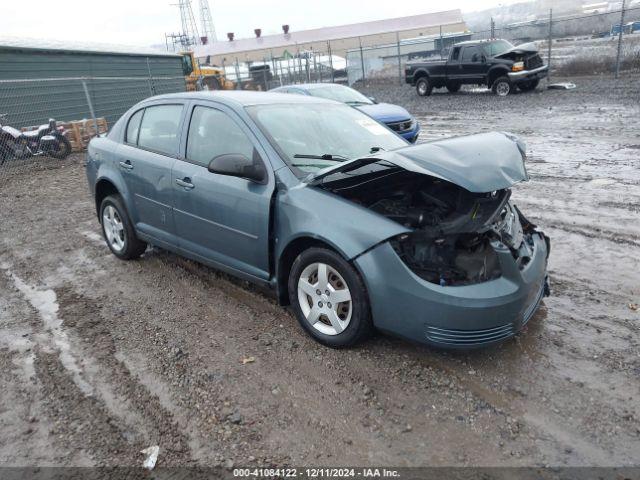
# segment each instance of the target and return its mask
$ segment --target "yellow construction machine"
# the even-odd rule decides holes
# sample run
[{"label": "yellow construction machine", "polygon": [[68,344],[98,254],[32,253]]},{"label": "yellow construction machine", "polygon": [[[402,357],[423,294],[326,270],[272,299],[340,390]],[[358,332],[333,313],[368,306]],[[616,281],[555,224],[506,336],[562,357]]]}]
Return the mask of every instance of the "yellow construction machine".
[{"label": "yellow construction machine", "polygon": [[203,90],[232,90],[236,88],[236,83],[227,79],[223,68],[219,67],[205,65],[201,65],[190,50],[185,52],[181,52],[183,65],[183,70],[185,77],[188,91]]}]

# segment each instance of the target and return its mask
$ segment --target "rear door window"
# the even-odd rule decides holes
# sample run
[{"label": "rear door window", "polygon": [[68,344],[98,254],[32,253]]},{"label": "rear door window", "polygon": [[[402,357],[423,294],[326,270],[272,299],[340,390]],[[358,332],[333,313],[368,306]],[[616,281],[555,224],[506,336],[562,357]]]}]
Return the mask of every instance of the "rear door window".
[{"label": "rear door window", "polygon": [[138,140],[138,146],[142,148],[169,155],[173,155],[177,153],[178,149],[179,135],[179,128],[183,107],[182,105],[157,105],[147,107],[142,118]]}]

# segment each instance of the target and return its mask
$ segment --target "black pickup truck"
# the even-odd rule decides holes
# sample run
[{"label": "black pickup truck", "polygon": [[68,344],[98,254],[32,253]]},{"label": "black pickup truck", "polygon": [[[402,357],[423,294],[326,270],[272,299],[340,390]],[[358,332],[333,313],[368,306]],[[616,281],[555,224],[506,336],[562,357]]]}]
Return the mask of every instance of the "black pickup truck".
[{"label": "black pickup truck", "polygon": [[433,89],[446,87],[450,92],[457,92],[463,84],[487,85],[498,96],[505,96],[512,92],[516,86],[522,91],[530,91],[535,89],[541,79],[547,76],[548,68],[544,63],[535,46],[531,43],[515,46],[505,40],[482,40],[461,42],[452,46],[447,60],[407,63],[405,70],[406,82],[416,87],[418,95],[423,96],[430,95]]}]

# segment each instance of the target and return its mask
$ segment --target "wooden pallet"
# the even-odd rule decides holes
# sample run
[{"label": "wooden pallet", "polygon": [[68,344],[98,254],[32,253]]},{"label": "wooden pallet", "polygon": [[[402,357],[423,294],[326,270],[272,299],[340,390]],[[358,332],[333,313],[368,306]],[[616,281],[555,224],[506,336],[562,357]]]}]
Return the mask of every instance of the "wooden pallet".
[{"label": "wooden pallet", "polygon": [[[91,119],[86,119],[66,122],[58,120],[57,125],[63,127],[66,132],[66,136],[70,143],[73,152],[79,152],[85,150],[89,142],[96,134],[96,123],[97,125],[98,133],[105,133],[109,130],[106,118],[102,117],[95,120]],[[22,131],[38,130],[39,126],[30,126],[28,127],[23,127]]]}]

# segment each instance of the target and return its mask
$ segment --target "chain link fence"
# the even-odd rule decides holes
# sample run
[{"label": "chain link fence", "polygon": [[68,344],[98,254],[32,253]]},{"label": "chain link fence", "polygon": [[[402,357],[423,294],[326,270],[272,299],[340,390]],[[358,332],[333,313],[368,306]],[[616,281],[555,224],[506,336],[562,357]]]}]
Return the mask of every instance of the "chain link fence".
[{"label": "chain link fence", "polygon": [[460,41],[499,38],[506,39],[515,44],[534,42],[543,57],[551,66],[551,77],[560,76],[603,74],[615,76],[640,73],[640,6],[621,10],[554,17],[552,11],[529,21],[501,25],[490,22],[481,29],[472,31],[451,31],[451,25],[442,25],[436,35],[405,39],[400,32],[385,35],[386,42],[381,43],[379,35],[358,37],[358,48],[343,48],[340,41],[326,42],[326,48],[314,50],[299,44],[286,58],[275,58],[272,54],[257,62],[245,63],[237,61],[224,65],[227,77],[243,84],[251,82],[254,88],[265,90],[283,85],[318,82],[336,82],[358,87],[382,84],[404,84],[404,69],[407,61],[446,59],[451,45]]},{"label": "chain link fence", "polygon": [[[280,58],[269,55],[257,62],[243,63],[236,60],[223,65],[228,79],[234,81],[237,89],[269,90],[274,87],[293,84],[323,82],[340,83],[358,87],[381,85],[404,85],[404,72],[406,63],[413,60],[437,60],[446,58],[451,45],[466,40],[504,38],[515,44],[535,42],[543,57],[551,66],[550,78],[569,78],[574,75],[602,74],[616,76],[640,75],[640,6],[612,12],[592,12],[588,14],[554,17],[552,12],[525,22],[500,25],[491,21],[487,28],[471,31],[455,31],[452,25],[442,25],[434,35],[403,39],[401,32],[359,37],[356,49],[352,42],[328,41],[325,48],[315,49],[299,45]],[[149,96],[186,90],[185,77],[148,75],[133,77],[72,77],[68,78],[0,80],[0,125],[13,127],[19,131],[33,132],[53,118],[57,121],[55,127],[64,129],[74,152],[81,151],[92,136],[107,130],[128,108]],[[11,169],[31,163],[46,163],[50,158],[38,150],[38,143],[21,138],[17,149],[8,152],[7,142],[0,141],[0,183],[11,174]]]},{"label": "chain link fence", "polygon": [[[5,126],[0,134],[0,184],[15,173],[17,169],[31,168],[36,165],[44,167],[55,164],[54,156],[44,147],[43,136],[63,132],[73,154],[83,151],[90,139],[98,133],[105,133],[121,115],[137,102],[154,95],[186,91],[185,77],[72,77],[68,78],[0,80],[0,128]],[[54,128],[49,127],[50,118],[55,120]]]}]

